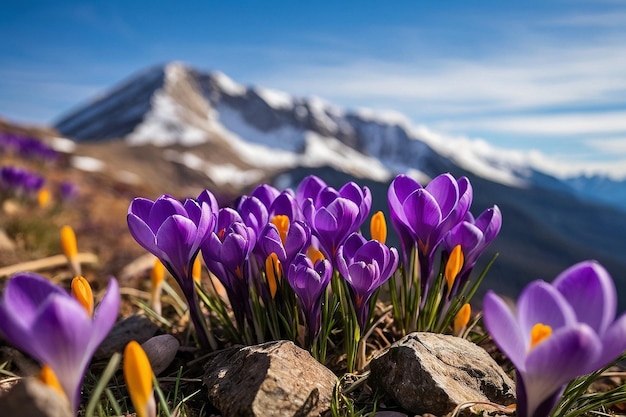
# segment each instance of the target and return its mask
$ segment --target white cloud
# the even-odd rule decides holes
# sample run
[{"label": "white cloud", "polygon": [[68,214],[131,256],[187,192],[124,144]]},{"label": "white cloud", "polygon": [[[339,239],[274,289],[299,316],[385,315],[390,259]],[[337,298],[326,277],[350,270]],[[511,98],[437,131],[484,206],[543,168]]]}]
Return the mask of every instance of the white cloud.
[{"label": "white cloud", "polygon": [[465,131],[472,130],[533,135],[566,136],[577,136],[593,134],[610,134],[616,132],[626,132],[626,111],[613,111],[611,112],[581,113],[573,113],[504,117],[480,118],[465,120],[452,120],[442,121],[435,124],[436,128],[451,131]]},{"label": "white cloud", "polygon": [[612,138],[590,139],[585,141],[586,145],[597,150],[615,155],[622,155],[626,156],[626,136],[617,138]]}]

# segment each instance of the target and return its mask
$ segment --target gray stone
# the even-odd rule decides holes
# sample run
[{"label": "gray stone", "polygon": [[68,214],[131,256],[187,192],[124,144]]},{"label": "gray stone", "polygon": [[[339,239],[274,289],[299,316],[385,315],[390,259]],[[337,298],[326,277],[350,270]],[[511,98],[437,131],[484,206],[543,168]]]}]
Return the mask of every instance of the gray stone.
[{"label": "gray stone", "polygon": [[[430,413],[440,417],[449,414],[459,405],[470,402],[491,402],[502,405],[508,405],[515,402],[515,392],[514,383],[484,349],[466,340],[453,336],[429,333],[413,333],[396,342],[386,351],[371,361],[370,386],[383,390],[406,410],[419,414]],[[469,414],[469,408],[463,412]]]},{"label": "gray stone", "polygon": [[279,341],[240,348],[233,348],[217,353],[206,362],[203,382],[208,388],[209,401],[219,409],[224,417],[239,416],[269,416],[273,417],[300,416],[318,416],[330,409],[331,396],[338,379],[332,372],[317,361],[306,351],[287,341]]},{"label": "gray stone", "polygon": [[94,356],[95,359],[108,359],[116,352],[122,352],[129,342],[134,340],[141,344],[145,342],[153,336],[158,331],[158,326],[145,316],[137,315],[132,315],[116,323],[105,339],[99,347]]},{"label": "gray stone", "polygon": [[154,336],[142,344],[142,346],[150,362],[153,371],[155,375],[158,375],[164,371],[173,361],[179,348],[180,344],[174,336],[167,334]]},{"label": "gray stone", "polygon": [[0,408],[2,416],[54,417],[72,417],[73,415],[69,402],[56,391],[52,388],[35,378],[25,378],[19,382],[6,393],[0,397]]}]

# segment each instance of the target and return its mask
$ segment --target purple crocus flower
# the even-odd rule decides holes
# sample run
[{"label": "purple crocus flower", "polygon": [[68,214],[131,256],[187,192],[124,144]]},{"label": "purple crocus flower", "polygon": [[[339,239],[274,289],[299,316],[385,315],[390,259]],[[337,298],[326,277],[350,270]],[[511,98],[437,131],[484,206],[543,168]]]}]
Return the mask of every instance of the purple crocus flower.
[{"label": "purple crocus flower", "polygon": [[468,211],[472,201],[472,187],[467,177],[462,177],[457,180],[450,174],[441,174],[433,179],[426,187],[422,187],[418,182],[404,175],[398,175],[392,182],[388,191],[388,202],[390,209],[392,225],[401,239],[405,263],[408,264],[411,251],[416,247],[418,252],[422,285],[427,286],[432,270],[433,256],[444,236],[463,219]]},{"label": "purple crocus flower", "polygon": [[443,244],[444,249],[448,254],[453,250],[455,246],[460,245],[464,256],[464,264],[455,281],[454,287],[457,288],[465,282],[469,276],[479,257],[497,236],[500,231],[502,224],[502,215],[499,207],[496,205],[480,214],[478,218],[474,219],[470,212],[468,211],[464,220],[456,226],[444,237]]},{"label": "purple crocus flower", "polygon": [[105,295],[91,318],[86,310],[76,299],[44,277],[33,273],[21,273],[12,277],[7,284],[0,302],[0,330],[11,343],[54,371],[75,412],[80,405],[80,390],[85,372],[95,351],[107,335],[115,322],[119,308],[120,298],[117,281],[110,279]]},{"label": "purple crocus flower", "polygon": [[494,341],[515,366],[517,373],[517,414],[522,417],[541,417],[548,416],[560,397],[566,384],[573,379],[601,368],[617,358],[626,348],[626,314],[615,320],[616,306],[616,291],[613,281],[605,269],[595,261],[584,261],[564,270],[551,285],[541,280],[530,283],[523,291],[518,300],[516,313],[512,312],[506,303],[492,292],[486,294],[483,305],[485,324]]},{"label": "purple crocus flower", "polygon": [[282,239],[281,233],[275,224],[271,223],[267,224],[262,230],[258,240],[258,245],[260,249],[261,255],[264,259],[272,253],[276,254],[281,263],[285,265],[290,264],[297,254],[305,252],[311,244],[311,231],[308,225],[303,222],[297,221],[289,224],[286,233],[284,243]]},{"label": "purple crocus flower", "polygon": [[287,280],[300,301],[306,320],[308,328],[309,340],[311,342],[316,338],[320,330],[321,322],[321,299],[330,281],[332,273],[332,267],[329,261],[325,259],[319,260],[314,264],[305,254],[298,254],[288,268],[287,273]]},{"label": "purple crocus flower", "polygon": [[200,342],[203,346],[207,346],[209,342],[204,323],[198,305],[194,281],[192,275],[192,267],[201,245],[208,237],[213,228],[215,217],[207,203],[189,199],[182,203],[178,200],[168,195],[162,195],[154,201],[143,198],[135,198],[131,203],[128,211],[127,220],[130,233],[140,245],[157,257],[176,280],[183,292],[188,302],[193,323]]},{"label": "purple crocus flower", "polygon": [[336,259],[337,268],[348,284],[360,327],[364,331],[369,318],[369,299],[375,291],[391,277],[398,265],[398,254],[395,248],[389,248],[385,245],[375,240],[367,241],[361,234],[354,233],[338,248]]},{"label": "purple crocus flower", "polygon": [[245,316],[249,309],[249,304],[250,256],[256,243],[256,234],[253,228],[243,223],[238,213],[231,209],[226,208],[219,211],[216,231],[211,233],[202,247],[202,255],[208,269],[218,278],[225,288],[238,323],[242,325]]}]

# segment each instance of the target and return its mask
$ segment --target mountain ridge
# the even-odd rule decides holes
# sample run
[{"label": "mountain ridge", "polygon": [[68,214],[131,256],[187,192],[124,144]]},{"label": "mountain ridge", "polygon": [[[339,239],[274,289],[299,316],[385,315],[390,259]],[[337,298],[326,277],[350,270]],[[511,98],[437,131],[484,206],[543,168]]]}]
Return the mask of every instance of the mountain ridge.
[{"label": "mountain ridge", "polygon": [[414,127],[400,116],[378,115],[363,111],[346,111],[316,98],[296,98],[261,87],[244,87],[221,73],[203,73],[176,63],[149,70],[114,87],[110,92],[64,116],[55,126],[62,134],[77,140],[78,153],[106,161],[105,165],[114,171],[133,171],[134,177],[152,182],[162,193],[193,195],[205,187],[222,195],[225,202],[261,182],[273,183],[281,188],[292,187],[307,173],[317,173],[331,184],[352,180],[373,187],[378,207],[386,211],[386,188],[394,175],[405,172],[424,184],[442,172],[469,176],[474,186],[474,215],[496,203],[503,212],[503,230],[486,257],[501,253],[484,286],[514,297],[529,280],[540,278],[549,280],[572,263],[593,258],[603,263],[615,278],[619,288],[626,290],[626,280],[617,275],[626,269],[626,260],[619,255],[626,249],[626,217],[623,212],[584,191],[584,186],[568,183],[519,160],[495,155],[474,144],[455,142],[424,127]]}]

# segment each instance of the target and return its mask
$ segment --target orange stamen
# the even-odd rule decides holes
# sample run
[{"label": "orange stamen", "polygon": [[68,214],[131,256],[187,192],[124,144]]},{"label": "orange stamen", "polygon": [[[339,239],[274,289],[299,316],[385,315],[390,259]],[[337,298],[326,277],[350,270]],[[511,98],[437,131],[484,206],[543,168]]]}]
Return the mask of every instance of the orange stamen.
[{"label": "orange stamen", "polygon": [[290,225],[289,221],[289,217],[285,215],[276,215],[271,219],[271,223],[277,227],[283,245],[285,244],[287,235]]},{"label": "orange stamen", "polygon": [[459,310],[454,319],[454,325],[453,323],[454,330],[454,334],[458,334],[466,327],[469,322],[471,315],[471,307],[469,303],[465,303]]},{"label": "orange stamen", "polygon": [[377,213],[372,216],[370,224],[370,231],[372,239],[376,240],[383,244],[386,242],[387,232],[387,227],[384,215],[382,211],[378,211]]},{"label": "orange stamen", "polygon": [[282,266],[276,254],[277,253],[271,253],[266,259],[265,264],[267,281],[270,292],[272,299],[274,298],[277,291],[277,287],[282,278]]},{"label": "orange stamen", "polygon": [[531,330],[531,336],[530,349],[534,348],[540,343],[547,339],[552,334],[552,330],[551,326],[540,323],[536,323]]},{"label": "orange stamen", "polygon": [[461,270],[463,266],[464,260],[464,256],[462,250],[461,245],[457,245],[451,252],[446,264],[445,271],[445,277],[447,284],[447,296],[449,296],[453,285],[456,278],[458,274]]},{"label": "orange stamen", "polygon": [[87,313],[90,318],[93,316],[94,304],[94,299],[93,295],[92,290],[88,282],[85,278],[81,276],[77,276],[72,280],[71,285],[72,294],[79,303],[83,306]]}]

